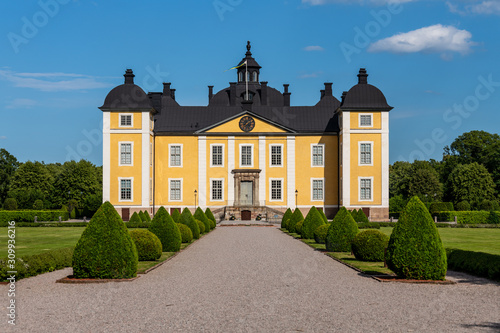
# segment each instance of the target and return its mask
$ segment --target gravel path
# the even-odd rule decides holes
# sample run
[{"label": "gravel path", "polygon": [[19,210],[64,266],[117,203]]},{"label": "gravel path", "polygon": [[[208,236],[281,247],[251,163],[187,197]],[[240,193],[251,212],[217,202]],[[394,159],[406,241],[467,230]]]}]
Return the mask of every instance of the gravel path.
[{"label": "gravel path", "polygon": [[[425,285],[390,283],[381,283],[365,277],[271,227],[219,227],[162,266],[133,282],[77,285],[56,284],[54,280],[72,273],[70,268],[23,280],[17,283],[17,307],[18,321],[14,330],[7,325],[4,314],[0,332],[270,332],[500,332],[500,285],[481,279],[471,279],[466,275],[455,274],[455,278],[464,281],[455,285]],[[0,285],[0,303],[6,314],[8,287]]]}]

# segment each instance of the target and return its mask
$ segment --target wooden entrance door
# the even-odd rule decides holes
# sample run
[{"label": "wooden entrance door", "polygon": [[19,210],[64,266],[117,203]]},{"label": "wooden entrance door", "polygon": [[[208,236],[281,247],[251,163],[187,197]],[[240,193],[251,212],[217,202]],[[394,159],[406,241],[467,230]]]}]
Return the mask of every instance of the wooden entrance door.
[{"label": "wooden entrance door", "polygon": [[241,211],[241,220],[242,220],[246,221],[251,220],[251,211],[249,210],[245,210]]},{"label": "wooden entrance door", "polygon": [[128,208],[122,208],[122,220],[125,221],[129,221],[130,215],[130,209]]},{"label": "wooden entrance door", "polygon": [[252,206],[253,204],[253,182],[251,181],[242,181],[240,185],[240,205],[245,206]]}]

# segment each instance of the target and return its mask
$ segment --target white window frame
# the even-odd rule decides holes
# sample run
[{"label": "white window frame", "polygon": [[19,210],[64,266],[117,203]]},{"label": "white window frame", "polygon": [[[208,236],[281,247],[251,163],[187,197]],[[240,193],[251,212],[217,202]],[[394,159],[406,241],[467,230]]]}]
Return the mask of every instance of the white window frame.
[{"label": "white window frame", "polygon": [[[358,144],[358,166],[373,166],[373,160],[374,142],[372,141],[359,141]],[[361,145],[363,144],[370,144],[370,163],[362,163],[361,156]]]},{"label": "white window frame", "polygon": [[[311,186],[311,201],[322,202],[326,201],[325,200],[325,178],[311,178],[310,182]],[[314,181],[322,181],[322,199],[314,199],[314,185],[313,187]]]},{"label": "white window frame", "polygon": [[[283,152],[284,146],[283,144],[270,144],[269,147],[269,167],[283,167],[283,160],[284,156]],[[272,162],[272,147],[275,147],[278,146],[282,149],[281,150],[280,156],[281,154],[280,161],[281,163],[278,165],[273,165]]]},{"label": "white window frame", "polygon": [[[325,151],[325,144],[317,143],[312,143],[310,149],[311,167],[324,167],[325,165],[325,160],[326,156]],[[322,146],[322,152],[323,150],[322,157],[322,165],[314,165],[314,155],[313,151],[315,146]]]},{"label": "white window frame", "polygon": [[[371,128],[373,128],[373,113],[359,113],[358,116],[358,127]],[[370,125],[362,125],[361,120],[361,116],[370,116]]]},{"label": "white window frame", "polygon": [[[118,158],[119,166],[133,166],[134,164],[134,142],[126,141],[122,141],[118,142]],[[123,164],[121,158],[122,150],[121,152],[122,146],[122,144],[130,144],[131,146],[131,163],[129,164]]]},{"label": "white window frame", "polygon": [[[283,202],[284,200],[284,178],[269,178],[269,201],[272,202]],[[279,181],[277,180],[281,181],[281,199],[272,199],[272,182],[275,181]]]},{"label": "white window frame", "polygon": [[[210,178],[210,201],[215,202],[221,202],[225,201],[225,197],[224,194],[225,190],[224,183],[225,178]],[[221,181],[221,199],[214,199],[213,194],[213,182],[215,181]]]},{"label": "white window frame", "polygon": [[[210,167],[224,167],[225,163],[224,164],[225,156],[225,145],[223,144],[219,144],[210,144]],[[213,147],[216,146],[221,146],[222,148],[222,153],[221,151],[222,157],[222,164],[220,165],[214,165],[213,162]]]},{"label": "white window frame", "polygon": [[[255,157],[254,150],[254,144],[248,143],[241,143],[243,144],[239,144],[239,165],[242,169],[242,167],[247,167],[252,168],[254,165],[254,155]],[[242,162],[242,147],[245,146],[250,146],[251,148],[251,165],[243,165]]]},{"label": "white window frame", "polygon": [[[360,177],[362,176],[358,177],[358,201],[361,202],[373,202],[373,196],[374,180],[373,182],[374,177]],[[361,196],[361,181],[369,178],[371,186],[370,191],[370,199],[362,199]]]},{"label": "white window frame", "polygon": [[[121,202],[133,202],[134,193],[133,189],[134,179],[133,177],[118,177],[118,201]],[[122,199],[121,192],[122,192],[121,181],[124,180],[130,180],[131,184],[130,190],[131,192],[131,198],[129,199]]]},{"label": "white window frame", "polygon": [[[182,202],[183,200],[183,178],[168,178],[168,201],[171,202]],[[180,181],[180,199],[172,199],[171,196],[171,181]]]},{"label": "white window frame", "polygon": [[[175,143],[173,143],[168,145],[168,163],[169,167],[183,167],[183,144]],[[180,146],[180,165],[172,165],[171,160],[171,147],[173,147],[174,146]]]},{"label": "white window frame", "polygon": [[[119,127],[129,128],[133,127],[134,119],[133,114],[131,113],[119,113]],[[131,118],[131,124],[129,125],[122,125],[122,116],[130,116]]]}]

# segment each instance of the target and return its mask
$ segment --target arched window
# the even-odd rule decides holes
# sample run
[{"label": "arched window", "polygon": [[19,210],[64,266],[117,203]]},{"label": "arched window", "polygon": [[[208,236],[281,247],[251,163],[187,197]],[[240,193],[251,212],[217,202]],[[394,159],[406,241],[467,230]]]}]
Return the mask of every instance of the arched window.
[{"label": "arched window", "polygon": [[257,82],[258,80],[258,75],[256,71],[254,72],[253,73],[252,81]]},{"label": "arched window", "polygon": [[243,81],[243,72],[240,71],[238,74],[238,81],[241,82]]},{"label": "arched window", "polygon": [[247,72],[247,81],[251,81],[250,74],[250,72]]}]

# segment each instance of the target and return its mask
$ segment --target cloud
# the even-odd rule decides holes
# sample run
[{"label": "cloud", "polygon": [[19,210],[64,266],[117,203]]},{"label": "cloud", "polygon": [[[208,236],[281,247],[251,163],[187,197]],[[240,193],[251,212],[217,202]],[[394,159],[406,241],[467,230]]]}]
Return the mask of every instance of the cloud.
[{"label": "cloud", "polygon": [[0,136],[0,140],[6,140],[7,138],[7,136]]},{"label": "cloud", "polygon": [[5,107],[8,109],[27,109],[32,108],[32,107],[37,105],[37,101],[29,99],[23,98],[18,98],[13,100]]},{"label": "cloud", "polygon": [[112,84],[97,81],[99,78],[86,75],[69,73],[17,73],[10,70],[0,70],[0,78],[12,82],[15,87],[28,88],[44,91],[48,91],[52,92],[56,91],[83,90],[103,88],[107,88],[112,86]]},{"label": "cloud", "polygon": [[302,0],[303,5],[304,4],[308,4],[312,6],[324,5],[329,4],[336,4],[340,3],[345,4],[369,4],[380,5],[395,4],[399,4],[417,1],[419,0],[351,0],[353,1],[347,0]]},{"label": "cloud", "polygon": [[446,3],[451,13],[456,13],[462,15],[474,14],[485,15],[500,15],[500,1],[479,1],[475,0],[473,4],[463,6],[463,8],[461,8],[457,5],[450,1],[447,1]]},{"label": "cloud", "polygon": [[303,49],[303,50],[308,51],[324,51],[324,48],[320,46],[316,45],[310,45],[312,46],[308,46]]},{"label": "cloud", "polygon": [[302,79],[311,78],[315,78],[319,76],[324,73],[321,71],[316,71],[318,72],[307,73],[300,75],[299,78]]},{"label": "cloud", "polygon": [[368,49],[369,52],[413,53],[441,53],[442,58],[446,60],[451,60],[450,52],[456,52],[465,54],[471,51],[471,46],[477,44],[471,41],[472,34],[465,30],[460,30],[452,26],[445,26],[438,24],[431,26],[422,28],[408,32],[395,35],[375,42],[370,45]]}]

